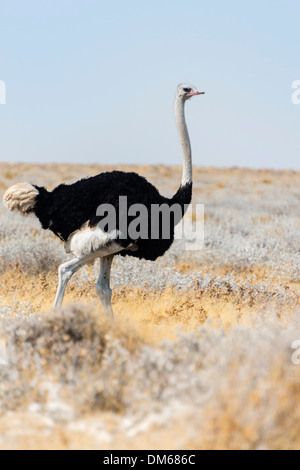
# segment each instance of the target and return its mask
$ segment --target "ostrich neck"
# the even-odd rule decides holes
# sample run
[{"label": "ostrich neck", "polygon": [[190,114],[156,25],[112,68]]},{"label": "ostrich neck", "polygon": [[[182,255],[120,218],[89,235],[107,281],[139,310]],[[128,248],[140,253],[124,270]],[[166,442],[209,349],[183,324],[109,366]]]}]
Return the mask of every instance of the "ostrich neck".
[{"label": "ostrich neck", "polygon": [[189,136],[187,127],[185,119],[185,113],[184,102],[181,98],[177,97],[175,103],[175,116],[176,122],[181,144],[183,160],[183,167],[181,185],[182,186],[192,183],[192,165],[191,148]]}]

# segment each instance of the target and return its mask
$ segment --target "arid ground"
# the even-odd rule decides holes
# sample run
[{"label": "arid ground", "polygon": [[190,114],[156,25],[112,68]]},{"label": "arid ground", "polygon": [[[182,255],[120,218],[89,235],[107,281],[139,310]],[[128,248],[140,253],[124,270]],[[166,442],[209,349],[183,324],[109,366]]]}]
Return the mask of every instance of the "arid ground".
[{"label": "arid ground", "polygon": [[[0,449],[300,449],[300,367],[294,342],[300,339],[299,291],[300,285],[300,172],[229,169],[195,168],[193,203],[205,203],[205,247],[199,251],[186,251],[184,240],[177,240],[169,252],[155,263],[127,258],[115,257],[112,274],[113,300],[116,322],[105,320],[95,289],[99,263],[81,270],[69,282],[62,314],[51,311],[57,285],[57,267],[68,258],[61,243],[53,234],[41,230],[37,218],[9,213],[1,203],[0,214],[0,344],[2,351],[0,370]],[[26,181],[52,188],[60,182],[71,182],[115,167],[91,165],[37,165],[0,163],[0,194],[13,183]],[[118,167],[135,170],[144,175],[167,196],[175,192],[180,181],[180,168],[160,166]]]}]

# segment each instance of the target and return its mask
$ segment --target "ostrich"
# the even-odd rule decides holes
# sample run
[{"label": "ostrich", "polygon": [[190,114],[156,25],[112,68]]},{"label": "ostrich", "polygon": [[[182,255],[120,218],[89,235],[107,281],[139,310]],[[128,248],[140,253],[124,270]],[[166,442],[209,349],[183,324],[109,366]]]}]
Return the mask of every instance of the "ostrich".
[{"label": "ostrich", "polygon": [[[4,204],[10,211],[18,211],[23,214],[34,213],[39,220],[43,229],[49,229],[64,242],[66,251],[73,254],[74,258],[60,265],[58,270],[59,280],[54,306],[55,310],[60,310],[67,284],[73,274],[85,265],[92,263],[96,258],[100,258],[100,272],[96,287],[96,291],[105,311],[106,315],[113,317],[111,302],[110,274],[113,259],[116,254],[154,261],[168,250],[174,239],[174,227],[182,217],[192,198],[192,171],[191,148],[184,112],[185,102],[193,96],[204,94],[191,85],[181,83],[177,90],[175,102],[175,117],[181,143],[183,158],[183,168],[181,184],[178,190],[172,198],[163,197],[154,186],[143,177],[133,172],[114,171],[101,173],[96,176],[83,179],[69,185],[61,184],[51,191],[39,186],[26,183],[20,183],[8,188],[3,197]],[[152,206],[165,204],[170,207],[176,204],[183,208],[179,218],[172,217],[170,235],[163,238],[161,229],[157,238],[151,238],[151,220],[149,220],[148,232],[146,237],[139,237],[134,240],[128,236],[120,237],[119,216],[117,217],[115,230],[109,231],[101,225],[103,214],[99,216],[97,210],[101,205],[110,204],[118,211],[120,203],[120,196],[126,196],[128,207],[141,203],[149,212]]]}]

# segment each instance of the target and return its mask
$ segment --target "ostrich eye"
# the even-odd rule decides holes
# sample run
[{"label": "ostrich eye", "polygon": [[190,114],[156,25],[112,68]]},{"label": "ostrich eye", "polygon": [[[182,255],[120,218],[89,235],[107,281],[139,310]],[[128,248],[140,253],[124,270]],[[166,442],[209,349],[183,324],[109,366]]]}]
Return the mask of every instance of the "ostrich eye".
[{"label": "ostrich eye", "polygon": [[187,87],[183,88],[183,91],[188,93],[191,92],[191,88],[185,88]]}]

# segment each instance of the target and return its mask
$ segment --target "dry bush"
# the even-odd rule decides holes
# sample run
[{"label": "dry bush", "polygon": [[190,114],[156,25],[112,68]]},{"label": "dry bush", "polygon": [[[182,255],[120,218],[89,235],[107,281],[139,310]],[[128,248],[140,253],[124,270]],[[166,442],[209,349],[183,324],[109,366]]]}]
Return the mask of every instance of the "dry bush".
[{"label": "dry bush", "polygon": [[[2,413],[33,410],[53,421],[67,426],[74,421],[106,411],[118,413],[120,430],[124,414],[131,423],[131,432],[139,447],[140,429],[147,434],[153,425],[152,414],[158,413],[160,417],[159,425],[165,427],[164,442],[169,444],[168,436],[169,428],[176,424],[179,432],[183,423],[188,422],[188,432],[183,437],[184,447],[224,449],[299,448],[298,424],[300,413],[300,369],[292,364],[292,343],[300,337],[300,316],[296,316],[292,324],[280,325],[272,320],[264,321],[257,327],[232,327],[227,331],[213,328],[207,323],[197,331],[181,335],[173,342],[166,341],[159,346],[148,345],[130,330],[99,320],[95,313],[76,305],[65,309],[61,317],[51,313],[27,321],[12,319],[2,321],[2,330],[7,342],[9,363],[7,367],[1,368],[0,407]],[[126,431],[121,438],[126,439]]]},{"label": "dry bush", "polygon": [[[66,396],[74,408],[74,415],[80,410],[109,409],[120,411],[123,407],[123,387],[127,385],[126,365],[122,359],[113,363],[110,355],[115,346],[119,352],[126,351],[127,355],[134,354],[140,342],[130,330],[120,335],[117,325],[102,319],[94,312],[79,306],[73,305],[66,309],[62,315],[51,312],[45,315],[28,319],[7,319],[2,321],[1,328],[1,338],[5,338],[8,358],[8,365],[0,369],[1,382],[0,389],[0,410],[4,412],[10,410],[23,409],[31,403],[38,403],[42,405],[47,402],[47,395],[56,394],[58,389]],[[119,381],[114,383],[111,365]],[[59,398],[56,403],[59,409]]]}]

